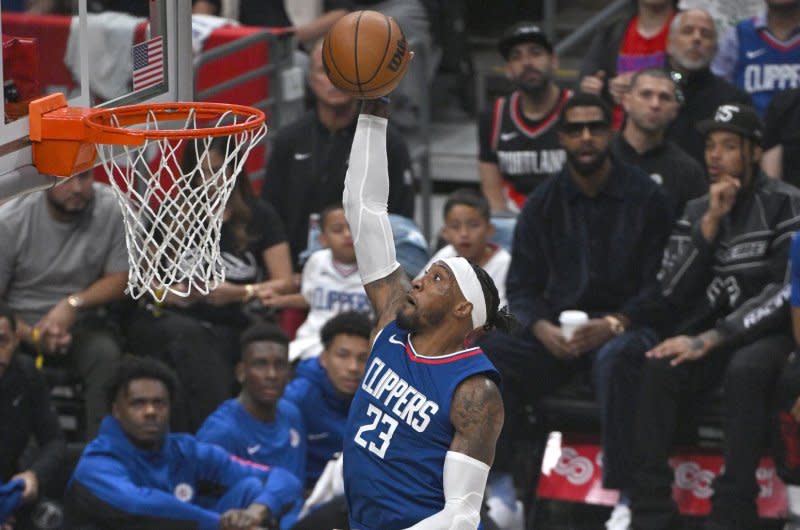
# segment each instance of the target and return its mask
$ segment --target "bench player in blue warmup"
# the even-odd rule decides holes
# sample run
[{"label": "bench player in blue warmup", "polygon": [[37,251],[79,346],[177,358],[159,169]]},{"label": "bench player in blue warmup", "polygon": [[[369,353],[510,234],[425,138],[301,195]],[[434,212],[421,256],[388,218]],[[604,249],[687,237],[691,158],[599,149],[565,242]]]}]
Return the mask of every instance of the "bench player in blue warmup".
[{"label": "bench player in blue warmup", "polygon": [[480,348],[464,348],[469,335],[495,326],[507,327],[512,317],[498,310],[498,292],[487,273],[460,256],[435,262],[421,278],[410,283],[396,259],[387,209],[389,185],[386,154],[387,102],[380,100],[368,100],[363,103],[351,151],[343,198],[346,215],[352,231],[360,276],[378,318],[373,345],[362,382],[353,399],[344,436],[344,482],[352,530],[473,530],[479,527],[482,499],[504,414],[497,372]]}]

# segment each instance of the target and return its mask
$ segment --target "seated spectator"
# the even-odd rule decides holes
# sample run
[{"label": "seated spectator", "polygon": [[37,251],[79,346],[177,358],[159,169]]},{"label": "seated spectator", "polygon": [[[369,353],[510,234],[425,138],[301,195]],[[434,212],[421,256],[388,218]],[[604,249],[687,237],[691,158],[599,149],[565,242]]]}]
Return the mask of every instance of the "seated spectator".
[{"label": "seated spectator", "polygon": [[17,332],[23,352],[44,359],[46,363],[72,370],[79,375],[84,385],[86,436],[93,437],[105,412],[104,387],[111,376],[121,353],[117,320],[108,313],[110,303],[123,300],[128,278],[128,261],[122,216],[113,192],[108,186],[93,182],[91,172],[86,172],[75,176],[53,188],[13,199],[0,206],[0,296],[17,315]]},{"label": "seated spectator", "polygon": [[705,165],[704,150],[704,140],[696,128],[697,122],[713,117],[715,111],[721,104],[736,103],[750,104],[750,96],[733,84],[711,72],[710,65],[717,50],[717,35],[712,18],[707,12],[699,9],[692,9],[677,14],[671,23],[667,48],[667,63],[664,67],[680,88],[681,103],[678,113],[668,129],[667,138],[675,143],[702,165]]},{"label": "seated spectator", "polygon": [[[506,410],[511,411],[505,421],[487,491],[487,499],[492,517],[506,506],[513,509],[515,504],[511,482],[515,439],[520,422],[510,414],[521,411],[526,403],[534,403],[575,378],[575,374],[590,372],[600,406],[603,429],[604,487],[624,490],[629,482],[633,408],[639,378],[635,366],[625,373],[617,373],[614,368],[628,358],[641,359],[641,348],[656,344],[657,313],[649,308],[659,289],[656,274],[673,219],[664,192],[643,171],[623,163],[608,153],[611,139],[611,110],[600,96],[580,92],[567,101],[560,117],[559,136],[568,158],[564,170],[538,187],[523,207],[516,226],[506,289],[512,312],[523,325],[512,333],[493,333],[478,342],[504,377],[503,397]],[[565,310],[582,310],[590,318],[568,338],[558,326],[559,314]]]},{"label": "seated spectator", "polygon": [[417,277],[421,277],[434,262],[450,257],[461,256],[480,266],[491,276],[498,291],[501,307],[507,306],[506,291],[505,286],[511,255],[507,250],[489,241],[494,232],[494,226],[491,221],[488,201],[480,192],[465,188],[453,192],[444,204],[444,226],[441,234],[449,244],[440,249],[431,259]]},{"label": "seated spectator", "polygon": [[[65,445],[57,417],[50,403],[49,391],[41,374],[35,367],[32,359],[17,352],[19,341],[16,334],[16,318],[6,304],[0,302],[0,527],[5,528],[12,518],[17,522],[10,527],[24,528],[29,526],[28,518],[35,503],[45,494],[59,495],[55,479],[63,461]],[[21,458],[33,439],[36,443],[36,455],[26,466],[20,467]]]},{"label": "seated spectator", "polygon": [[763,128],[755,109],[741,105],[722,105],[712,119],[698,124],[706,139],[706,162],[711,182],[708,195],[690,202],[675,228],[665,251],[660,277],[664,296],[674,319],[670,337],[647,351],[647,360],[642,371],[634,431],[633,529],[675,529],[678,515],[672,496],[673,473],[667,461],[683,411],[696,407],[709,391],[721,383],[724,390],[724,471],[713,483],[712,509],[706,529],[751,529],[759,527],[756,505],[758,490],[755,473],[769,428],[768,412],[775,381],[793,345],[786,326],[788,314],[786,274],[791,235],[800,228],[800,194],[795,188],[759,173]]},{"label": "seated spectator", "polygon": [[273,28],[289,28],[293,30],[298,43],[307,45],[324,36],[337,20],[347,12],[348,5],[347,0],[323,0],[323,12],[309,22],[304,24],[295,26],[286,10],[284,0],[193,0],[193,13],[221,16],[239,21],[243,25]]},{"label": "seated spectator", "polygon": [[800,88],[778,92],[770,103],[765,116],[765,131],[763,143],[764,153],[762,160],[762,169],[769,177],[780,178],[796,187],[800,187]]},{"label": "seated spectator", "polygon": [[197,440],[220,446],[235,456],[271,467],[276,466],[291,472],[302,484],[306,475],[306,431],[300,411],[293,403],[283,398],[284,389],[290,378],[291,370],[288,359],[288,337],[276,324],[262,323],[250,327],[243,332],[241,342],[242,357],[236,368],[236,375],[241,388],[239,396],[224,403],[207,418],[197,433]]},{"label": "seated spectator", "polygon": [[[288,245],[281,221],[270,204],[254,197],[247,174],[240,174],[225,206],[222,221],[220,251],[226,274],[226,280],[206,295],[196,291],[183,298],[170,292],[162,305],[148,304],[139,310],[129,327],[130,349],[134,354],[156,356],[176,370],[185,395],[179,403],[174,428],[193,432],[218,405],[233,395],[234,368],[239,356],[239,336],[251,321],[272,317],[257,298],[272,296],[276,293],[296,291]],[[201,171],[194,178],[209,178],[225,164],[225,136],[212,141]],[[191,143],[184,151],[182,164],[186,174],[197,165],[197,149]]]},{"label": "seated spectator", "polygon": [[679,107],[677,86],[663,69],[645,69],[633,74],[630,88],[624,95],[622,100],[626,118],[623,128],[613,139],[611,145],[611,153],[621,161],[638,167],[648,174],[653,181],[662,186],[668,197],[672,211],[677,215],[681,215],[687,202],[706,193],[707,185],[703,167],[671,141],[665,139],[665,132],[677,113]]},{"label": "seated spectator", "polygon": [[792,329],[795,345],[794,352],[790,354],[788,359],[775,386],[773,425],[774,430],[773,441],[773,451],[778,474],[786,486],[787,496],[788,520],[784,530],[800,530],[800,457],[800,400],[800,357],[797,346],[800,342],[800,237],[795,233],[790,250],[790,297]]},{"label": "seated spectator", "polygon": [[755,16],[760,13],[763,8],[763,0],[680,0],[678,4],[678,8],[683,11],[694,9],[701,9],[707,11],[713,19],[718,35],[724,35],[740,21]]},{"label": "seated spectator", "polygon": [[555,81],[555,72],[559,63],[551,42],[540,28],[529,22],[521,22],[508,29],[499,43],[499,49],[505,61],[505,72],[515,89],[509,96],[500,98],[484,110],[479,119],[479,168],[482,192],[487,198],[493,212],[518,211],[529,194],[549,175],[560,171],[565,161],[565,154],[559,143],[556,124],[563,105],[571,94],[571,90],[561,89]]},{"label": "seated spectator", "polygon": [[[295,272],[302,270],[299,255],[307,246],[309,230],[309,215],[319,213],[327,206],[341,203],[344,186],[344,179],[357,120],[359,102],[349,95],[335,88],[326,75],[323,67],[320,42],[311,52],[310,86],[315,98],[315,107],[298,120],[283,127],[272,137],[271,151],[261,196],[275,207],[286,228]],[[408,149],[401,135],[390,124],[387,143],[390,185],[389,212],[400,214],[410,219],[414,217],[414,181]]]},{"label": "seated spectator", "polygon": [[[249,530],[272,524],[295,507],[296,499],[302,493],[301,483],[291,474],[279,468],[270,469],[234,456],[217,446],[197,441],[192,435],[168,433],[169,412],[177,384],[174,374],[163,364],[153,359],[130,357],[124,360],[109,387],[107,399],[113,414],[104,419],[99,436],[86,447],[68,485],[66,497],[68,514],[73,525],[92,524],[102,528],[136,528],[158,530],[166,528],[196,528]],[[222,494],[213,506],[200,506],[199,499],[206,491]]]},{"label": "seated spectator", "polygon": [[756,111],[763,117],[773,96],[784,89],[800,88],[800,75],[795,67],[800,61],[800,46],[796,40],[800,31],[800,3],[796,0],[765,0],[766,12],[760,16],[742,20],[724,36],[716,56],[711,66],[713,72],[731,82],[751,95]]},{"label": "seated spectator", "polygon": [[264,302],[269,304],[307,308],[309,311],[305,321],[298,329],[294,340],[290,343],[289,354],[291,362],[316,357],[321,353],[323,346],[320,340],[320,331],[325,323],[333,316],[341,312],[353,310],[363,312],[371,312],[371,307],[359,277],[351,232],[341,205],[333,205],[323,210],[320,220],[321,226],[320,241],[324,248],[313,253],[304,266],[301,282],[301,294],[271,298]]},{"label": "seated spectator", "polygon": [[602,95],[610,102],[615,103],[613,125],[616,130],[621,126],[623,113],[620,107],[622,96],[628,88],[632,74],[641,69],[664,66],[665,60],[665,53],[670,23],[676,11],[676,0],[636,0],[632,8],[610,23],[595,35],[584,58],[579,76],[579,86],[581,91]]},{"label": "seated spectator", "polygon": [[371,321],[366,314],[353,311],[338,313],[327,321],[320,332],[321,340],[324,348],[319,357],[305,360],[298,364],[295,377],[286,388],[285,398],[295,404],[302,413],[308,435],[308,456],[305,483],[307,488],[313,487],[328,462],[342,450],[342,438],[351,400],[363,375],[370,348]]}]

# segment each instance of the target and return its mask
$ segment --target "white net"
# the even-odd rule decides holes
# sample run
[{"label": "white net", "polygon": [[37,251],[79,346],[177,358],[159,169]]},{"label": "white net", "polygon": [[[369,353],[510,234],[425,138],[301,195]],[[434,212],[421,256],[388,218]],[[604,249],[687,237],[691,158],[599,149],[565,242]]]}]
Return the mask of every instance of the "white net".
[{"label": "white net", "polygon": [[[139,146],[97,144],[97,151],[115,192],[123,214],[129,258],[128,294],[136,299],[149,292],[159,303],[170,293],[185,297],[195,290],[206,295],[224,281],[225,275],[219,248],[224,210],[229,197],[251,149],[260,143],[266,133],[266,126],[262,124],[256,128],[247,128],[228,136],[216,137],[210,134],[192,138],[165,138],[149,139]],[[148,131],[193,130],[241,124],[255,118],[231,112],[222,112],[209,123],[201,122],[193,108],[181,124],[163,122],[155,112],[148,112],[146,119],[138,128]],[[123,128],[113,113],[109,121],[112,126]],[[189,159],[188,167],[181,166]]]}]

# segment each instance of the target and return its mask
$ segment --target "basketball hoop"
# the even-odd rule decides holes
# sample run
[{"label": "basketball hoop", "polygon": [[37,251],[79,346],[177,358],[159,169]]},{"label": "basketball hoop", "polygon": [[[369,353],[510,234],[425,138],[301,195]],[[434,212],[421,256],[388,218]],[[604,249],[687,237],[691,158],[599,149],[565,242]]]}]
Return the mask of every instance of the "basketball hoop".
[{"label": "basketball hoop", "polygon": [[[67,177],[90,169],[97,154],[114,190],[123,214],[129,258],[128,294],[136,299],[149,292],[159,303],[170,293],[185,297],[195,290],[206,295],[224,281],[225,275],[219,248],[223,215],[226,204],[249,153],[264,137],[267,131],[263,111],[246,106],[201,102],[145,104],[105,109],[70,108],[60,93],[31,102],[30,117],[34,164],[41,173]],[[224,136],[223,162],[218,168],[212,168],[209,155],[212,141]],[[192,150],[193,167],[182,167],[180,159],[185,149]]]}]

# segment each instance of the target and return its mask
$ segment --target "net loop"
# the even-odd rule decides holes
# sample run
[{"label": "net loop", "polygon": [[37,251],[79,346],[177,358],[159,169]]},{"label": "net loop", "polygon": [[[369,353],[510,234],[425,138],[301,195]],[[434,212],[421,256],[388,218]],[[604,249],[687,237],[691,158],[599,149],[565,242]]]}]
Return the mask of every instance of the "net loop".
[{"label": "net loop", "polygon": [[[262,112],[252,109],[253,113],[222,109],[209,118],[208,103],[203,108],[190,106],[174,116],[157,109],[148,109],[139,124],[134,125],[119,111],[103,109],[104,128],[144,136],[143,144],[135,145],[97,142],[96,149],[122,211],[129,257],[128,295],[136,299],[148,293],[159,303],[170,293],[184,298],[197,291],[205,296],[225,280],[225,274],[219,246],[224,210],[250,151],[262,141],[267,131]],[[211,156],[211,147],[216,137],[223,138],[223,159],[221,164]],[[198,161],[191,167],[182,167],[181,160],[186,149],[195,150],[188,158]]]}]

